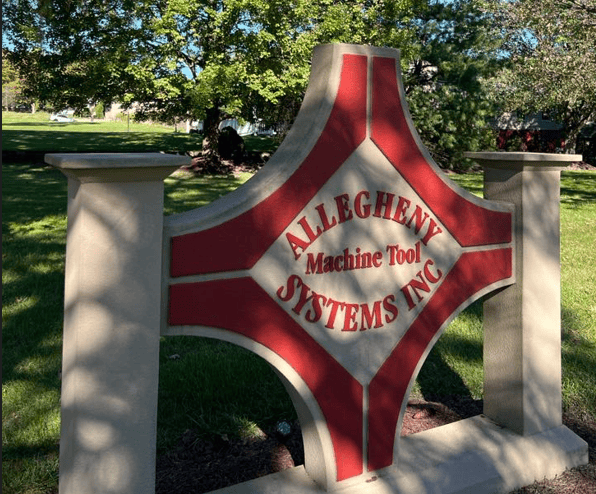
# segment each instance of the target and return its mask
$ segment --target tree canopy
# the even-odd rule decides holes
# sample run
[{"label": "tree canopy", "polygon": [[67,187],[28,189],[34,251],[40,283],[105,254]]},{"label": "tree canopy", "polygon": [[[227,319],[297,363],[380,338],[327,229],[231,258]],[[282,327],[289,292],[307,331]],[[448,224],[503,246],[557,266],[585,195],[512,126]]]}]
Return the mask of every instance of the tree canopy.
[{"label": "tree canopy", "polygon": [[494,36],[493,17],[482,8],[482,2],[473,0],[456,0],[450,3],[432,2],[419,6],[409,24],[414,33],[414,55],[404,76],[404,83],[412,115],[419,133],[438,163],[445,168],[459,168],[463,159],[463,153],[470,150],[491,149],[495,146],[495,135],[486,122],[498,111],[487,90],[486,80],[496,75],[501,65],[497,58],[501,40]]},{"label": "tree canopy", "polygon": [[319,43],[343,42],[400,48],[408,100],[418,130],[438,162],[445,167],[459,167],[462,151],[489,147],[495,139],[487,130],[486,120],[494,111],[483,84],[497,68],[493,14],[480,8],[484,0],[456,0],[447,4],[437,0],[72,0],[8,0],[3,3],[4,31],[11,40],[11,59],[26,76],[25,93],[55,105],[79,108],[98,102],[120,101],[128,105],[135,104],[137,117],[167,121],[188,119],[205,121],[207,152],[217,133],[217,124],[224,118],[263,119],[266,123],[292,122],[306,89],[313,47]]},{"label": "tree canopy", "polygon": [[258,110],[270,120],[283,115],[273,107],[294,110],[304,91],[308,78],[312,49],[316,44],[330,42],[354,42],[409,47],[410,33],[393,20],[402,18],[415,0],[368,1],[300,0],[123,0],[7,0],[3,9],[4,28],[13,43],[12,59],[27,76],[26,91],[59,106],[83,107],[90,102],[119,100],[127,104],[136,103],[138,117],[163,120],[182,119],[204,120],[207,134],[217,130],[217,124],[223,117],[240,117],[252,120]]},{"label": "tree canopy", "polygon": [[503,110],[524,112],[549,111],[553,119],[563,123],[567,133],[567,148],[572,149],[575,144],[575,138],[584,124],[596,120],[596,2],[592,0],[491,0],[490,8],[495,13],[497,24],[501,28],[504,39],[503,51],[508,63],[494,83],[495,98]]}]

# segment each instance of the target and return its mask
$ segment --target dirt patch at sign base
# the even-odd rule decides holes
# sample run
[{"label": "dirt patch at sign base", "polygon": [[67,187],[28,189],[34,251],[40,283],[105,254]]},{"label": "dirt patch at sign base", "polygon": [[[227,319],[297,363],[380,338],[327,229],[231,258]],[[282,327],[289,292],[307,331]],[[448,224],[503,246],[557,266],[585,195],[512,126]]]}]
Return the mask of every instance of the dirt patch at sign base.
[{"label": "dirt patch at sign base", "polygon": [[[291,432],[283,437],[275,430],[264,431],[251,439],[230,439],[224,436],[209,441],[201,440],[192,429],[185,432],[174,449],[157,459],[156,494],[201,494],[303,464],[304,460],[302,438],[299,423],[291,423]],[[551,480],[538,482],[515,491],[511,494],[596,494],[596,421],[593,417],[570,411],[563,416],[565,425],[589,444],[590,463],[566,472]],[[482,401],[460,396],[439,396],[421,400],[410,400],[404,418],[402,435],[408,435],[450,423],[482,413]]]}]

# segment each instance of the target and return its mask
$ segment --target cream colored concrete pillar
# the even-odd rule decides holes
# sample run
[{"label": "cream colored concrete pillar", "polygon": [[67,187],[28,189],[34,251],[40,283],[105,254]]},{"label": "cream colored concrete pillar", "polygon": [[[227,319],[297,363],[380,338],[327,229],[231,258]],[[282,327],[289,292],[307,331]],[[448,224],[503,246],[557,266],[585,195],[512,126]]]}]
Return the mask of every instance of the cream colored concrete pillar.
[{"label": "cream colored concrete pillar", "polygon": [[60,494],[153,494],[155,490],[155,456],[161,285],[163,202],[163,179],[180,166],[189,162],[188,157],[152,154],[49,154],[44,158],[68,176],[68,221],[65,284],[65,306],[61,403],[62,421],[60,448]]},{"label": "cream colored concrete pillar", "polygon": [[560,426],[562,422],[561,377],[560,276],[560,235],[559,204],[560,172],[570,161],[581,161],[581,155],[487,152],[465,154],[485,167],[484,194],[486,199],[515,203],[514,237],[516,246],[515,269],[517,283],[491,296],[484,304],[484,413],[499,424],[522,435],[531,435]]}]

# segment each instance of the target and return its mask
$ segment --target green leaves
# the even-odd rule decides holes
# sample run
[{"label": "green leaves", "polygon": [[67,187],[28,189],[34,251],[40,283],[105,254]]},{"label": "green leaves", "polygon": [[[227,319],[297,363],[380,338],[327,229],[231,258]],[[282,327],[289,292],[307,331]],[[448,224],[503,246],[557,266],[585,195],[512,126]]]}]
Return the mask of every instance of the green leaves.
[{"label": "green leaves", "polygon": [[466,169],[472,163],[462,158],[465,151],[494,149],[497,138],[488,126],[488,119],[494,116],[497,110],[487,90],[486,79],[493,75],[498,67],[497,56],[499,44],[489,34],[493,28],[493,19],[481,9],[480,1],[474,0],[461,0],[448,4],[429,2],[419,3],[407,25],[416,33],[409,65],[404,66],[404,82],[411,113],[418,131],[434,158],[442,167],[460,170]]},{"label": "green leaves", "polygon": [[479,8],[480,0],[461,0],[448,4],[427,0],[344,1],[320,0],[73,0],[66,2],[8,0],[5,17],[9,35],[16,39],[12,58],[26,76],[28,93],[59,106],[81,107],[99,101],[107,103],[116,100],[135,106],[137,118],[167,121],[190,119],[211,121],[232,117],[288,128],[297,113],[308,82],[312,52],[316,44],[338,42],[396,47],[401,50],[408,96],[414,118],[424,140],[442,166],[460,167],[454,160],[465,150],[474,150],[479,140],[486,105],[469,103],[487,101],[481,80],[489,76],[494,68],[496,46],[491,35],[492,19]]},{"label": "green leaves", "polygon": [[567,147],[574,148],[575,137],[584,124],[596,118],[596,20],[596,7],[593,0],[518,0],[511,2],[500,0],[491,0],[490,4],[505,35],[505,48],[509,57],[509,66],[500,76],[499,84],[495,85],[496,96],[502,103],[504,110],[513,111],[517,110],[524,113],[549,110],[554,119],[564,124],[568,132]]}]

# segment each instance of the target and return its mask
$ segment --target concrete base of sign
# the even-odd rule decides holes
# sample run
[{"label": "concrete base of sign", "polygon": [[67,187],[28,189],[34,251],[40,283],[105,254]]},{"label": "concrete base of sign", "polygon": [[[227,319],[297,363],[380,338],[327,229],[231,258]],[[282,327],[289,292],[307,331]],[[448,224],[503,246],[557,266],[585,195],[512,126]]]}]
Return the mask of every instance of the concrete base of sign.
[{"label": "concrete base of sign", "polygon": [[[401,438],[398,466],[381,471],[379,475],[342,488],[340,483],[337,492],[344,494],[356,494],[365,491],[369,494],[413,494],[430,493],[453,494],[505,493],[540,480],[553,477],[568,469],[588,462],[587,444],[566,427],[562,426],[530,436],[521,436],[499,426],[482,415]],[[261,478],[215,491],[211,494],[285,493],[298,494],[313,494],[325,491],[308,476],[303,465]]]}]

